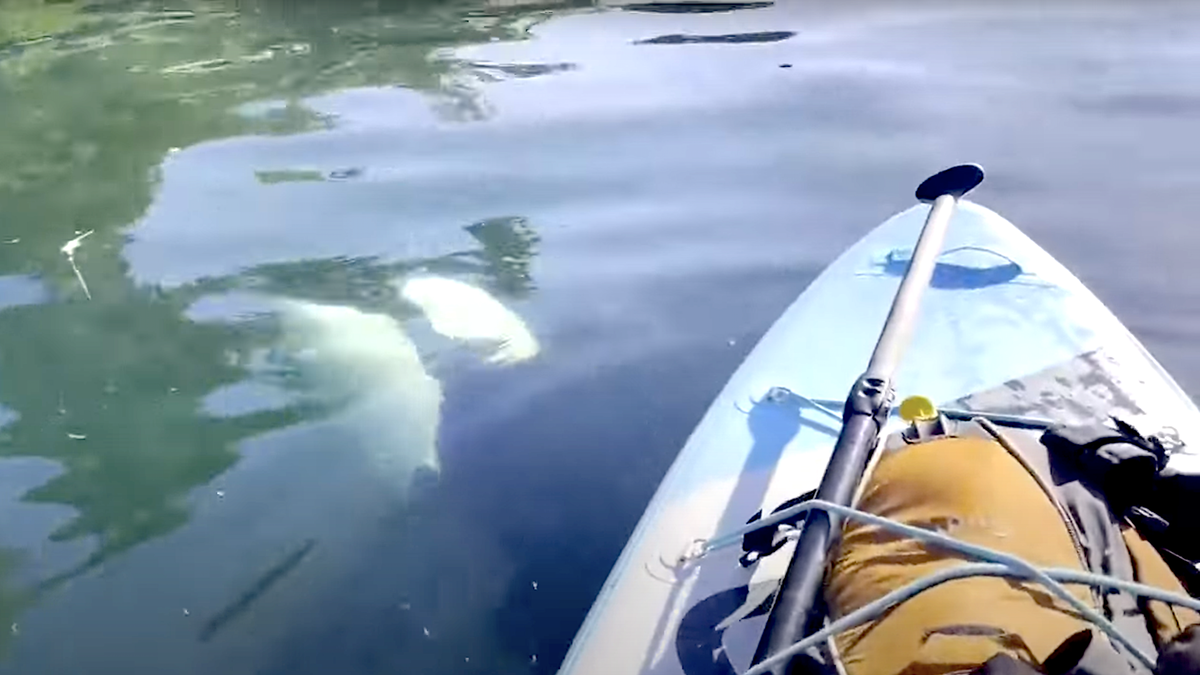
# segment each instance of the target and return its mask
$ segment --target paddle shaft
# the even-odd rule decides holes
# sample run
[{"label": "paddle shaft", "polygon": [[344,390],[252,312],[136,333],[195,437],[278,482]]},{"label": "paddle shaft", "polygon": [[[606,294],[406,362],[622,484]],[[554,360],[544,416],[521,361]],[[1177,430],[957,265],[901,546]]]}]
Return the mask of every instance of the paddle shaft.
[{"label": "paddle shaft", "polygon": [[[842,428],[815,498],[841,505],[849,505],[889,414],[893,378],[913,334],[922,296],[929,284],[960,194],[940,194],[934,201],[865,372],[855,384],[846,402]],[[755,664],[819,629],[824,613],[816,611],[820,602],[827,556],[836,531],[840,528],[840,519],[820,510],[809,512],[801,531],[794,554],[781,584],[753,660]],[[793,667],[791,662],[772,669],[773,675],[784,675]]]},{"label": "paddle shaft", "polygon": [[941,253],[949,224],[958,200],[952,195],[942,195],[935,200],[918,240],[907,271],[902,279],[880,336],[866,370],[866,376],[885,379],[889,384],[912,337],[922,296],[931,281],[938,257]]}]

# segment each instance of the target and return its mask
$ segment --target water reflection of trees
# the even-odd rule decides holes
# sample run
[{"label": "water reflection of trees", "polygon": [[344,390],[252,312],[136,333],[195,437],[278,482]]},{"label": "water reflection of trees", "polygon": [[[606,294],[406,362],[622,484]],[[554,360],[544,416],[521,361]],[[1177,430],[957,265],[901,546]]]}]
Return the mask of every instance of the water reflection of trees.
[{"label": "water reflection of trees", "polygon": [[[249,133],[290,133],[330,123],[302,104],[303,97],[340,88],[392,84],[424,92],[454,119],[472,119],[487,114],[475,84],[509,71],[547,75],[569,69],[570,64],[480,64],[454,60],[445,49],[497,39],[520,39],[551,10],[523,7],[492,7],[474,2],[297,2],[269,0],[247,3],[194,3],[195,7],[154,12],[135,2],[110,3],[122,9],[105,13],[105,2],[85,12],[82,3],[48,5],[21,0],[0,0],[0,11],[46,12],[46,20],[17,23],[26,26],[60,26],[64,32],[41,40],[38,28],[14,37],[6,50],[0,33],[0,190],[0,213],[6,239],[21,238],[22,245],[0,247],[0,271],[27,271],[54,258],[57,247],[77,229],[122,227],[135,221],[149,204],[156,179],[155,167],[170,150],[211,139]],[[238,114],[240,104],[265,99],[281,103],[258,114]]]},{"label": "water reflection of trees", "polygon": [[0,313],[0,370],[11,384],[0,395],[6,405],[21,414],[8,428],[3,455],[36,455],[59,462],[64,473],[26,495],[26,501],[72,505],[78,515],[51,535],[56,541],[95,535],[98,546],[81,571],[144,540],[167,533],[187,520],[182,501],[188,490],[227,470],[236,459],[235,444],[243,438],[293,421],[286,413],[273,411],[229,419],[210,419],[198,414],[200,400],[213,389],[242,379],[243,371],[229,353],[239,345],[238,327],[224,324],[194,324],[181,317],[185,307],[168,295],[141,289],[117,300],[98,294],[99,301],[26,306]]},{"label": "water reflection of trees", "polygon": [[[215,291],[240,288],[369,306],[388,303],[392,278],[418,272],[470,277],[509,297],[531,293],[530,265],[539,239],[525,219],[506,216],[466,227],[479,246],[422,260],[335,259],[264,265],[226,279],[209,279],[175,289],[135,285],[121,256],[125,228],[139,219],[152,201],[161,161],[175,149],[212,139],[251,133],[295,133],[332,123],[302,105],[305,96],[344,87],[391,84],[417,89],[473,118],[480,114],[478,93],[461,83],[464,64],[430,56],[447,47],[525,36],[530,26],[549,15],[550,7],[498,7],[474,2],[334,1],[183,2],[168,13],[138,2],[46,3],[23,0],[0,0],[0,120],[0,275],[24,275],[44,282],[59,301],[0,310],[0,404],[17,413],[0,440],[0,457],[37,456],[59,463],[63,472],[26,494],[24,501],[71,506],[76,515],[50,535],[56,542],[88,538],[96,543],[86,560],[41,582],[46,591],[149,539],[163,536],[188,521],[187,494],[234,466],[240,440],[293,423],[311,412],[293,407],[222,418],[203,413],[203,400],[211,392],[249,378],[248,353],[264,340],[257,325],[190,321],[184,313],[197,298]],[[60,247],[78,231],[96,230],[76,255],[94,299],[84,298]],[[10,623],[33,596],[0,588],[0,623]],[[240,114],[239,105],[262,100],[281,101],[263,114]],[[20,561],[0,549],[0,579]]]},{"label": "water reflection of trees", "polygon": [[474,278],[508,296],[530,291],[529,270],[538,237],[522,218],[500,218],[466,227],[481,246],[428,259],[392,262],[364,258],[312,260],[259,266],[235,277],[201,282],[171,290],[122,286],[117,279],[92,279],[94,300],[19,307],[0,312],[0,371],[9,385],[0,390],[0,402],[20,415],[7,428],[0,456],[38,456],[56,461],[64,472],[26,495],[25,501],[70,505],[78,515],[50,536],[55,542],[93,536],[99,545],[83,563],[45,582],[49,587],[76,576],[143,541],[166,534],[187,521],[187,492],[225,472],[238,460],[236,445],[243,439],[308,418],[315,411],[297,406],[223,418],[203,414],[203,399],[215,390],[247,379],[251,351],[263,341],[257,324],[189,321],[184,314],[192,301],[208,292],[240,289],[363,306],[381,305],[395,313],[391,281],[414,272]]},{"label": "water reflection of trees", "polygon": [[194,287],[206,291],[248,288],[270,294],[282,294],[315,301],[350,303],[366,307],[388,304],[392,299],[392,281],[410,274],[429,274],[470,278],[502,297],[523,297],[534,289],[530,270],[540,239],[526,219],[519,217],[501,217],[478,222],[463,228],[480,246],[433,257],[389,262],[376,257],[346,257],[260,265],[235,278],[203,282]]}]

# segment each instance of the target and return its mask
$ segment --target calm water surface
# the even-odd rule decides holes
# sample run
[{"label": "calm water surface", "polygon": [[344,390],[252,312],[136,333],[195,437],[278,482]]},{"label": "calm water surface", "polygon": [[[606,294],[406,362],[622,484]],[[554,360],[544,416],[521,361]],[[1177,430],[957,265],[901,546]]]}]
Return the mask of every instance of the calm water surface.
[{"label": "calm water surface", "polygon": [[[1200,238],[1200,9],[1164,3],[972,6],[854,4],[819,11],[801,3],[706,7],[458,2],[64,2],[0,0],[0,602],[0,672],[52,674],[552,673],[659,479],[718,387],[774,318],[833,256],[909,201],[916,181],[951,162],[981,161],[990,173],[977,198],[1010,217],[1091,285],[1190,391],[1200,390],[1200,268],[1194,262]],[[411,281],[450,280],[419,298]]]}]

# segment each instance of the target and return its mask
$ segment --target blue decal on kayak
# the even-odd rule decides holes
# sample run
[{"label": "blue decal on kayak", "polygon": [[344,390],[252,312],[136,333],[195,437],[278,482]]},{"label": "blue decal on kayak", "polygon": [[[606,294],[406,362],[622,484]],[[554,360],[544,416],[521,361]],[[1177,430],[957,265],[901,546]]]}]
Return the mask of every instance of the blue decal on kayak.
[{"label": "blue decal on kayak", "polygon": [[[1004,284],[1015,280],[1025,272],[1018,263],[997,252],[977,247],[961,247],[948,250],[940,256],[934,270],[930,285],[934,288],[950,290],[969,290]],[[888,252],[881,266],[884,273],[892,276],[903,277],[911,259],[912,249],[898,249]]]}]

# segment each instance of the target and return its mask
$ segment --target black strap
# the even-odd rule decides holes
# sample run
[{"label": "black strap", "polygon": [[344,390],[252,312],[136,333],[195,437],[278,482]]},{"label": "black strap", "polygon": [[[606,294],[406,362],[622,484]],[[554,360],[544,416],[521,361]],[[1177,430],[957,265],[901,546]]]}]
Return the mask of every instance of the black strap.
[{"label": "black strap", "polygon": [[[784,520],[774,525],[753,531],[743,536],[742,548],[744,552],[739,561],[742,567],[748,567],[783,547],[787,541],[777,536],[781,526],[786,526],[796,527],[806,519],[807,511]],[[815,496],[817,490],[813,490],[788,500],[776,507],[771,513],[773,515],[811,499]],[[762,518],[762,511],[758,510],[746,523],[750,524],[756,522]]]}]

